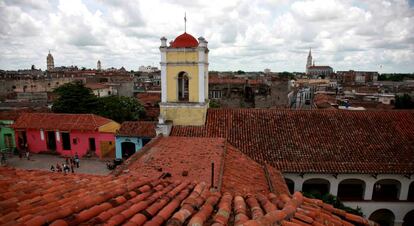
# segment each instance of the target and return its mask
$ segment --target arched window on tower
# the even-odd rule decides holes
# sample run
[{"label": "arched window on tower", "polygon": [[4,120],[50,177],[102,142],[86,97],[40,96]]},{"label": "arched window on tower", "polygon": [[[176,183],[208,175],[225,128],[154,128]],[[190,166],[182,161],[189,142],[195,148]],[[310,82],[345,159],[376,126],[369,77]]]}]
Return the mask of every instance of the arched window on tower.
[{"label": "arched window on tower", "polygon": [[188,74],[185,72],[180,72],[178,75],[177,81],[178,89],[178,101],[188,102],[189,100],[189,83]]}]

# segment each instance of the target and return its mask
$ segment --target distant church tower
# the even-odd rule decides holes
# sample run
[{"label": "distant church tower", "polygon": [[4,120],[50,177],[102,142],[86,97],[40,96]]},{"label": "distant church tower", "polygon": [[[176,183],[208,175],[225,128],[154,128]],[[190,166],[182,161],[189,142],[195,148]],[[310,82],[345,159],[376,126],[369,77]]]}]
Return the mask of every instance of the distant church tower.
[{"label": "distant church tower", "polygon": [[160,49],[161,55],[161,89],[160,120],[168,120],[172,121],[173,125],[192,125],[197,126],[204,125],[209,104],[208,95],[208,54],[207,41],[202,37],[197,39],[185,32],[174,39],[167,47],[167,39],[162,36]]},{"label": "distant church tower", "polygon": [[101,68],[101,62],[99,59],[97,62],[97,70],[99,70],[100,72]]},{"label": "distant church tower", "polygon": [[47,56],[47,70],[49,71],[54,69],[54,61],[53,57],[50,52],[50,50]]},{"label": "distant church tower", "polygon": [[306,74],[310,73],[309,72],[309,67],[313,66],[312,65],[312,57],[311,50],[310,48],[309,53],[307,58],[306,69]]}]

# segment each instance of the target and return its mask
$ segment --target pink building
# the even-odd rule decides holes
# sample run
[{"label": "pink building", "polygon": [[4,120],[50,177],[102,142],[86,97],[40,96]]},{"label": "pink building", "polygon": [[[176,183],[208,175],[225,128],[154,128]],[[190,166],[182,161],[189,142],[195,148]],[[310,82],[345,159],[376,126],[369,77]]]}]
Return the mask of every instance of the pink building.
[{"label": "pink building", "polygon": [[18,148],[22,149],[24,144],[27,144],[29,151],[33,153],[47,152],[52,153],[58,153],[64,156],[73,156],[77,153],[81,157],[87,155],[102,157],[115,157],[115,134],[121,125],[112,120],[92,114],[66,114],[44,113],[24,113],[17,119],[13,125],[16,135],[16,143]]}]

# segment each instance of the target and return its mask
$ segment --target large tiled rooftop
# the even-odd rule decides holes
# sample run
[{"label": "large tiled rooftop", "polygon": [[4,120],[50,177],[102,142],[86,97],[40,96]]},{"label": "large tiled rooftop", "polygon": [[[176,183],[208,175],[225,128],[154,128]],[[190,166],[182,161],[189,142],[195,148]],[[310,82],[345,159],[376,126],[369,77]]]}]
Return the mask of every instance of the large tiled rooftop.
[{"label": "large tiled rooftop", "polygon": [[205,182],[194,183],[189,181],[177,181],[160,179],[146,180],[139,179],[132,174],[115,176],[66,175],[42,171],[31,171],[6,168],[0,168],[0,224],[5,225],[28,225],[32,226],[41,225],[115,225],[181,225],[187,223],[191,225],[270,225],[276,223],[293,226],[300,225],[353,225],[352,223],[367,225],[371,223],[361,217],[346,213],[320,201],[303,197],[301,193],[297,192],[291,196],[285,193],[278,195],[273,193],[261,194],[242,194],[222,193],[214,189],[212,191]]},{"label": "large tiled rooftop", "polygon": [[[112,174],[105,176],[96,176],[84,174],[66,174],[43,171],[0,168],[0,225],[54,225],[174,225],[269,225],[278,224],[294,226],[301,225],[352,225],[351,223],[366,225],[372,223],[365,219],[335,208],[319,200],[304,198],[300,192],[290,195],[280,171],[268,165],[262,166],[243,154],[236,148],[228,144],[225,139],[216,138],[157,137],[149,143],[139,152],[130,157],[126,163]],[[212,175],[211,162],[215,163],[213,185],[210,180]]]},{"label": "large tiled rooftop", "polygon": [[172,130],[172,136],[199,137],[211,137],[224,138],[232,145],[248,156],[260,163],[268,163],[284,172],[331,173],[414,173],[414,111],[366,111],[362,112],[340,111],[320,111],[257,109],[209,109],[205,126],[174,126]]}]

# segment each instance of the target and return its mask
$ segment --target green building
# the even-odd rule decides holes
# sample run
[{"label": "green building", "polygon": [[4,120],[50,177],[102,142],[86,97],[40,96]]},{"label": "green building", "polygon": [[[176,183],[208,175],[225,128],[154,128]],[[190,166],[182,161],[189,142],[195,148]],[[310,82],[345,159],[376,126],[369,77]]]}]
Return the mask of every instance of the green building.
[{"label": "green building", "polygon": [[15,119],[16,115],[12,113],[8,114],[8,112],[2,112],[2,114],[0,114],[0,151],[12,151],[16,148],[15,135],[14,129],[10,127],[13,123]]}]

